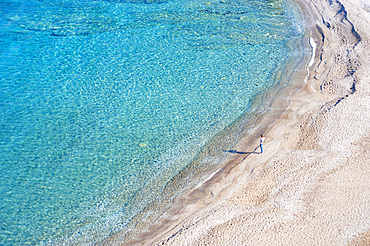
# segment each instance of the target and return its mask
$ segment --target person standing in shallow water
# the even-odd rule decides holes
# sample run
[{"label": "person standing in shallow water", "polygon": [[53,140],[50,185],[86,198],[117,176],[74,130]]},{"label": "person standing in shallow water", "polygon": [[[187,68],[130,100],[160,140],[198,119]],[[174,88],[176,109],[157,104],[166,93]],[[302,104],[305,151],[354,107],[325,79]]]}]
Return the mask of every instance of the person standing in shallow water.
[{"label": "person standing in shallow water", "polygon": [[260,137],[260,143],[261,155],[263,152],[263,145],[265,138],[262,134]]}]

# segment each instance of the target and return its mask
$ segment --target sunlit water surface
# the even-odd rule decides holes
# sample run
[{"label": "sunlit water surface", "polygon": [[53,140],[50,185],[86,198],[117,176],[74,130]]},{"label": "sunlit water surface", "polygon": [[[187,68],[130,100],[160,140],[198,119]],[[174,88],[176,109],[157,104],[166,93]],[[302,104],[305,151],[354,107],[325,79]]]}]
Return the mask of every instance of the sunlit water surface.
[{"label": "sunlit water surface", "polygon": [[284,1],[192,0],[136,0],[87,1],[65,0],[5,0],[0,3],[0,209],[0,245],[17,245],[59,243],[72,245],[97,242],[116,230],[124,230],[133,216],[159,197],[167,182],[192,162],[202,147],[239,117],[250,113],[252,103],[256,95],[279,85],[279,81],[274,81],[274,73],[296,54],[289,42],[303,37],[304,31],[291,4]]}]

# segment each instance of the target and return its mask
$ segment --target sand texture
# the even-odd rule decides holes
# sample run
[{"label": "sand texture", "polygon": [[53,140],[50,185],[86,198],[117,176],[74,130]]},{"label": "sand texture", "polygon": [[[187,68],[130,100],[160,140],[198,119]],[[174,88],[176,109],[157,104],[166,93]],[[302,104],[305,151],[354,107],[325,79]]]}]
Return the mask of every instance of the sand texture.
[{"label": "sand texture", "polygon": [[370,112],[370,2],[359,0],[326,1],[322,0],[301,0],[301,4],[308,14],[311,36],[317,44],[314,62],[310,69],[308,81],[293,99],[287,111],[276,120],[264,133],[266,137],[263,154],[256,154],[255,150],[258,145],[258,139],[249,147],[242,142],[237,145],[235,153],[229,153],[229,158],[240,160],[241,156],[246,158],[223,169],[203,185],[192,190],[176,199],[172,209],[156,224],[134,241],[126,242],[127,245],[333,245],[370,245]]}]

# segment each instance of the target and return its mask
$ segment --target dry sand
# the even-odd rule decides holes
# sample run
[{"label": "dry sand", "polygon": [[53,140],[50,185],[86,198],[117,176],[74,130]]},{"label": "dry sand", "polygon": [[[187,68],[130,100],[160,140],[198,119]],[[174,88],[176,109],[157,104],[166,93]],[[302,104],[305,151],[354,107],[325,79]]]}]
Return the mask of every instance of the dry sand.
[{"label": "dry sand", "polygon": [[[370,245],[370,133],[370,3],[363,0],[341,0],[340,2],[319,0],[304,0],[300,1],[309,14],[306,18],[311,19],[311,35],[317,45],[314,63],[311,67],[308,81],[293,99],[289,108],[266,132],[265,152],[261,154],[250,154],[241,162],[236,162],[221,171],[205,184],[176,199],[173,209],[135,241],[126,242],[127,245],[300,245]],[[243,145],[243,141],[236,147],[239,152],[253,152],[258,143],[257,139],[252,147]],[[239,153],[229,155],[237,157]]]}]

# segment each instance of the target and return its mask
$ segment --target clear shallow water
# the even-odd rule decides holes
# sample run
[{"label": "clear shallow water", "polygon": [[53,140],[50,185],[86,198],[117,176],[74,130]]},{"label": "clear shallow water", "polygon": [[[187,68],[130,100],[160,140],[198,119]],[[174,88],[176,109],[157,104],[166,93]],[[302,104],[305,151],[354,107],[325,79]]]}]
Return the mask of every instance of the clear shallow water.
[{"label": "clear shallow water", "polygon": [[304,37],[303,29],[294,17],[291,6],[281,1],[106,1],[10,1],[0,2],[0,173],[0,245],[20,245],[57,242],[67,244],[93,243],[120,229],[124,229],[130,219],[153,201],[157,200],[167,183],[193,160],[204,145],[242,115],[247,115],[257,94],[277,86],[278,81],[273,81],[274,73],[290,59],[302,57],[289,47],[289,42]]}]

